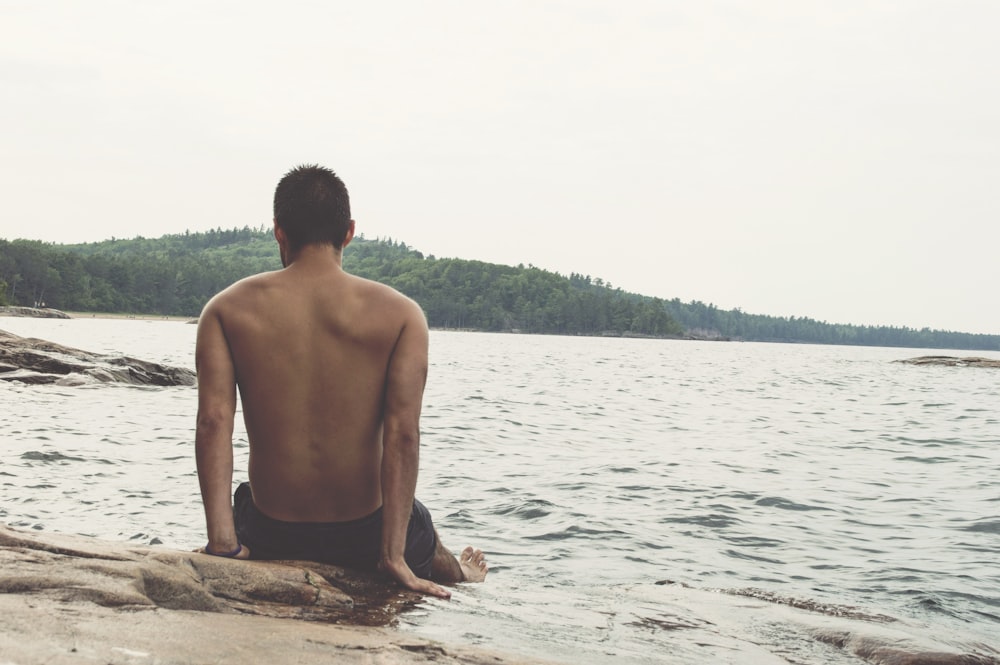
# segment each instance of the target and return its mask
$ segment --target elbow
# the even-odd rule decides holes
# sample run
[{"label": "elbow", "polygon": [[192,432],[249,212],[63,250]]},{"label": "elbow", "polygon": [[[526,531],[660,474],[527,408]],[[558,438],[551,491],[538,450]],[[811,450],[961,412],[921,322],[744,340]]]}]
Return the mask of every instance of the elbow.
[{"label": "elbow", "polygon": [[397,455],[405,457],[416,457],[418,453],[420,442],[419,429],[415,428],[391,428],[387,427],[384,431],[383,438],[383,446],[384,454]]},{"label": "elbow", "polygon": [[196,443],[201,444],[205,442],[214,440],[220,437],[232,437],[233,427],[233,417],[222,412],[213,410],[199,410],[196,421]]}]

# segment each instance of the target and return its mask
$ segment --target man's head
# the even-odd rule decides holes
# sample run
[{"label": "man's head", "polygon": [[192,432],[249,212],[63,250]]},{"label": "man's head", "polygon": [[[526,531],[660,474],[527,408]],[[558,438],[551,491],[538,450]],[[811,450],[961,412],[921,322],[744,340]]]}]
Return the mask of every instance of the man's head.
[{"label": "man's head", "polygon": [[308,244],[331,244],[338,250],[342,248],[351,226],[349,195],[343,182],[332,170],[313,164],[298,166],[287,172],[277,185],[274,197],[274,221],[284,234],[289,244],[289,249],[294,252]]}]

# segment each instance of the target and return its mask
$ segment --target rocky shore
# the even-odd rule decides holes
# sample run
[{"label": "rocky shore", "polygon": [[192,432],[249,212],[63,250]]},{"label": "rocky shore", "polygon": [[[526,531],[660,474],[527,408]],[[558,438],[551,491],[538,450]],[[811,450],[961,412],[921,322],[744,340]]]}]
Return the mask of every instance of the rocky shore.
[{"label": "rocky shore", "polygon": [[[305,665],[331,663],[391,665],[432,662],[439,665],[503,665],[541,663],[546,661],[436,642],[392,628],[400,613],[422,604],[421,596],[401,590],[382,577],[309,562],[254,562],[233,560],[157,547],[138,547],[83,537],[24,531],[0,525],[0,662],[4,665],[78,664],[143,665],[294,663]],[[650,631],[667,631],[677,635],[677,653],[650,654],[662,662],[747,662],[778,665],[794,662],[855,662],[876,665],[998,665],[996,651],[985,645],[958,645],[931,638],[892,618],[860,612],[854,608],[801,602],[752,589],[715,591],[664,581],[624,591],[635,596],[636,620]]]},{"label": "rocky shore", "polygon": [[34,308],[19,306],[2,306],[0,309],[0,316],[30,317],[39,318],[52,318],[67,319],[72,318],[67,314],[59,310],[48,308]]},{"label": "rocky shore", "polygon": [[981,357],[926,356],[923,356],[895,361],[901,363],[922,366],[951,366],[974,367],[1000,368],[1000,360]]},{"label": "rocky shore", "polygon": [[165,386],[194,385],[196,376],[193,370],[150,362],[122,355],[118,356],[101,355],[33,338],[26,338],[0,330],[0,380],[34,384],[44,384],[77,385],[89,383],[120,383],[145,386]]},{"label": "rocky shore", "polygon": [[17,665],[87,663],[114,665],[214,663],[218,664],[275,663],[376,663],[384,665],[433,662],[438,664],[499,665],[541,662],[468,648],[444,645],[390,629],[399,612],[422,602],[418,595],[402,591],[382,578],[325,565],[302,562],[246,562],[160,548],[129,546],[80,537],[26,532],[0,525],[0,663]]}]

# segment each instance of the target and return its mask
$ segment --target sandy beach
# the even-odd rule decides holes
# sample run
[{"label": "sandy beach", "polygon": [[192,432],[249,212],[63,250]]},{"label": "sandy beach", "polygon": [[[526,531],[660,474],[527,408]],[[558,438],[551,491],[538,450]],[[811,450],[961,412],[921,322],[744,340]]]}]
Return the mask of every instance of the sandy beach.
[{"label": "sandy beach", "polygon": [[188,322],[197,322],[197,317],[166,315],[148,314],[113,313],[101,312],[65,312],[70,318],[77,319],[87,318],[133,320],[167,321]]}]

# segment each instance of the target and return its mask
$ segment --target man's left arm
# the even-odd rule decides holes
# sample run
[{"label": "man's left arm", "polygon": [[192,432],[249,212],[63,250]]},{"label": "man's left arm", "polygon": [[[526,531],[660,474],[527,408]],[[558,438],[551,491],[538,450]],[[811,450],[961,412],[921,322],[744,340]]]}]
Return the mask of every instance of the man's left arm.
[{"label": "man's left arm", "polygon": [[214,303],[208,303],[199,320],[196,347],[196,362],[198,385],[198,406],[195,447],[196,461],[208,535],[208,544],[201,550],[213,554],[223,554],[237,558],[248,558],[249,550],[238,543],[233,516],[231,495],[233,471],[233,455],[232,440],[236,403],[236,388],[235,371],[230,350]]}]

